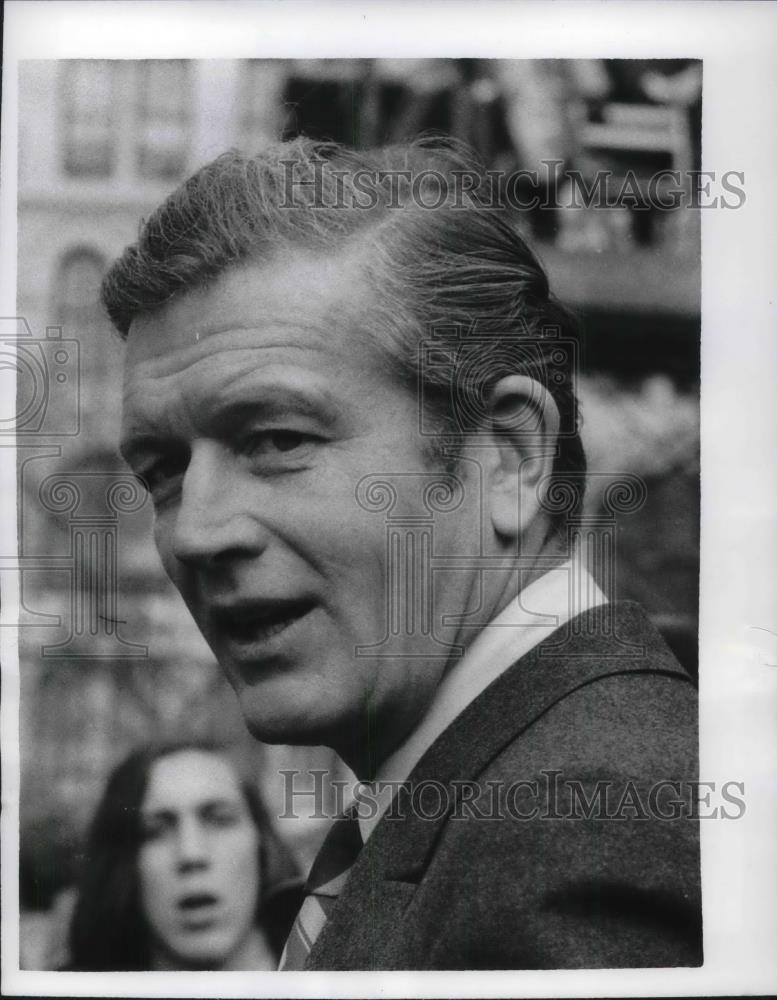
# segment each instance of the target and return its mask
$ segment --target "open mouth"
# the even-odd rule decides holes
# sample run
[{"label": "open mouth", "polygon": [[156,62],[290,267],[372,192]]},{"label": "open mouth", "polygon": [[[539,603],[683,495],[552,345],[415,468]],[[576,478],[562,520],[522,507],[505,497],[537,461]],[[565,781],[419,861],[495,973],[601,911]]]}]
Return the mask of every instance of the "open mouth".
[{"label": "open mouth", "polygon": [[207,893],[197,893],[185,896],[180,899],[178,903],[179,908],[185,912],[192,912],[215,906],[218,902],[218,897],[213,894]]},{"label": "open mouth", "polygon": [[311,599],[283,599],[279,600],[246,601],[219,608],[213,612],[213,621],[219,633],[237,646],[251,646],[265,642],[281,633],[312,610],[314,603]]},{"label": "open mouth", "polygon": [[181,897],[178,901],[178,906],[182,928],[189,932],[201,932],[211,930],[220,921],[219,897],[213,894],[205,892],[201,893],[194,893]]}]

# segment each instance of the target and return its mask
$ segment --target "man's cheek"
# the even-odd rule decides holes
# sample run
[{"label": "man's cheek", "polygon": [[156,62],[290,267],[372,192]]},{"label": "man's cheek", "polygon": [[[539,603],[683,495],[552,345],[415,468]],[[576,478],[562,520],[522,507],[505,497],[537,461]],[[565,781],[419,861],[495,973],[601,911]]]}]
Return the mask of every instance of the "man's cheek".
[{"label": "man's cheek", "polygon": [[197,597],[196,590],[192,575],[180,561],[176,559],[169,547],[162,547],[157,541],[157,548],[163,569],[169,579],[181,596],[193,619],[202,630],[202,625],[197,608]]},{"label": "man's cheek", "polygon": [[175,586],[181,591],[182,565],[175,557],[172,548],[172,527],[167,517],[163,515],[156,515],[153,530],[153,538],[163,569]]},{"label": "man's cheek", "polygon": [[166,518],[155,513],[153,528],[153,538],[155,546],[162,562],[164,568],[169,573],[170,560],[172,556],[170,544],[170,533]]}]

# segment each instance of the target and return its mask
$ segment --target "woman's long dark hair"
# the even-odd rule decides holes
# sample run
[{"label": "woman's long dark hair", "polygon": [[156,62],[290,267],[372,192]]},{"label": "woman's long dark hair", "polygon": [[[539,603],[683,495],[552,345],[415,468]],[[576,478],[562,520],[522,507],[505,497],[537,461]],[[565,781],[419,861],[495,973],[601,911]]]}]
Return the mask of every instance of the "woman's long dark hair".
[{"label": "woman's long dark hair", "polygon": [[[69,931],[70,969],[82,971],[113,971],[146,970],[151,968],[151,935],[141,904],[136,857],[142,840],[140,818],[151,769],[157,761],[182,751],[193,750],[225,756],[225,747],[206,741],[187,740],[166,743],[136,750],[112,771],[89,830],[79,892]],[[261,889],[257,922],[262,924],[270,945],[279,956],[301,897],[301,882],[297,868],[290,854],[273,829],[255,787],[249,781],[241,781],[241,788],[253,821],[259,833],[259,862]]]}]

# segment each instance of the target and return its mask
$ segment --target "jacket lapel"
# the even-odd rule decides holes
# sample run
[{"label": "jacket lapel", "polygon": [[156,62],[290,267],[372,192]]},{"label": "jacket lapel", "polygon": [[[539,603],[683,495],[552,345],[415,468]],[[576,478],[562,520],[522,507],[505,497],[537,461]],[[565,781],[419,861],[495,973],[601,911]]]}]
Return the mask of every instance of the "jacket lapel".
[{"label": "jacket lapel", "polygon": [[[637,604],[623,602],[592,609],[558,630],[505,671],[464,710],[425,753],[366,844],[351,871],[343,893],[308,958],[307,969],[380,968],[385,954],[434,852],[435,845],[456,802],[456,785],[476,778],[498,754],[556,702],[578,688],[609,675],[635,671],[673,674],[691,682]],[[434,795],[443,794],[418,810],[417,793],[426,786]],[[443,801],[445,806],[434,810],[434,803]]]}]

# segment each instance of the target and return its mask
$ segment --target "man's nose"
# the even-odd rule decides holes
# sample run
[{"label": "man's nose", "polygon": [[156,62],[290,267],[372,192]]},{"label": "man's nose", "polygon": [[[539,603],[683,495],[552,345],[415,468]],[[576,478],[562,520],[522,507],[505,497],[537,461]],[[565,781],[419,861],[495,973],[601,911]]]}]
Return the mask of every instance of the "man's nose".
[{"label": "man's nose", "polygon": [[185,817],[179,823],[177,834],[177,862],[179,870],[186,871],[197,868],[205,868],[210,864],[210,858],[207,835],[200,822],[194,817]]},{"label": "man's nose", "polygon": [[253,512],[248,509],[245,484],[241,483],[229,455],[225,454],[218,442],[201,442],[194,447],[181,487],[181,495],[176,513],[172,542],[173,553],[178,560],[187,563],[201,563],[216,559],[228,553],[245,556],[260,554],[266,542],[266,531]]}]

